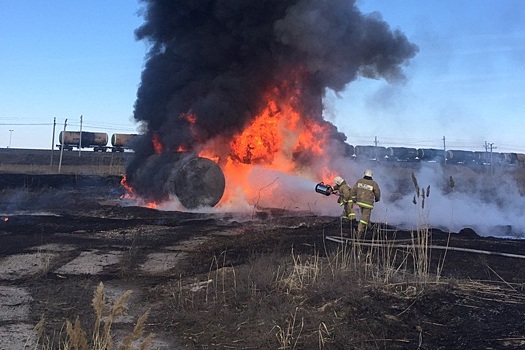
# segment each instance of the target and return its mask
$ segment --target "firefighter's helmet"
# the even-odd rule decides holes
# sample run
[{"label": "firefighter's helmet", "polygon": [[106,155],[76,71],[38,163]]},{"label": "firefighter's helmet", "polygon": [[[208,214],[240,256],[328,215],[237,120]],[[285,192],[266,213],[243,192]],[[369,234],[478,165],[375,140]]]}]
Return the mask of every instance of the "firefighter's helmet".
[{"label": "firefighter's helmet", "polygon": [[336,185],[341,185],[343,183],[344,179],[339,176],[335,177],[334,181]]},{"label": "firefighter's helmet", "polygon": [[367,169],[364,173],[364,176],[368,177],[372,177],[373,175],[373,173],[371,169]]}]

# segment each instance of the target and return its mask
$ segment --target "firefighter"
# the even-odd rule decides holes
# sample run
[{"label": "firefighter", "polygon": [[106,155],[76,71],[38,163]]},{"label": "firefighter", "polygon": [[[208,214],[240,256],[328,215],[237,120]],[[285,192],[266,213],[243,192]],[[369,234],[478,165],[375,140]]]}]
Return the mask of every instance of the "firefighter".
[{"label": "firefighter", "polygon": [[373,175],[372,170],[368,169],[364,172],[364,177],[356,181],[351,191],[351,200],[358,205],[361,213],[358,224],[357,238],[362,236],[366,230],[367,226],[370,222],[371,212],[374,206],[374,202],[379,202],[380,198],[380,189],[377,183],[372,178]]},{"label": "firefighter", "polygon": [[351,220],[355,219],[355,214],[353,210],[353,203],[351,197],[351,188],[344,179],[337,175],[334,180],[335,184],[333,188],[338,191],[339,196],[338,198],[338,202],[343,208],[343,212],[341,217],[342,219]]}]

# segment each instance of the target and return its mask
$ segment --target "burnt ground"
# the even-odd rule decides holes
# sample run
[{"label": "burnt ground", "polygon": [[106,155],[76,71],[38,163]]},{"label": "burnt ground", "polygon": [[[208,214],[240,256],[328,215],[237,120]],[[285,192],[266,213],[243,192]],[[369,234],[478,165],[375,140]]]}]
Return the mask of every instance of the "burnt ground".
[{"label": "burnt ground", "polygon": [[139,317],[149,311],[142,338],[150,333],[155,333],[150,349],[520,349],[525,347],[525,276],[524,241],[483,237],[468,229],[451,234],[428,228],[429,257],[427,266],[416,258],[425,254],[411,247],[407,239],[415,234],[376,224],[366,239],[388,239],[387,248],[340,244],[328,239],[349,232],[349,226],[336,218],[277,210],[258,210],[244,216],[220,213],[211,214],[161,211],[134,206],[122,199],[118,176],[47,175],[0,174],[0,276],[0,349],[31,349],[39,341],[35,327],[43,317],[48,348],[59,348],[59,340],[65,337],[64,321],[78,319],[88,334],[95,318],[91,301],[97,287],[102,281],[108,309],[125,291],[132,291],[126,314],[113,322],[112,333],[117,344],[130,332]]}]

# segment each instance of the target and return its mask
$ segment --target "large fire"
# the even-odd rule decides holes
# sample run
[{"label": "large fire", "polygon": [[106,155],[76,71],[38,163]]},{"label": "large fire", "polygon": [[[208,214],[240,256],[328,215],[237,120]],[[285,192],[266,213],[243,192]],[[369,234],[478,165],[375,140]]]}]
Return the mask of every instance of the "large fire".
[{"label": "large fire", "polygon": [[[265,196],[275,200],[266,202],[274,208],[284,208],[283,202],[278,203],[278,196],[289,202],[311,204],[316,202],[315,196],[296,197],[311,191],[319,181],[331,182],[334,169],[341,173],[347,173],[347,164],[343,162],[350,150],[345,137],[336,126],[323,118],[322,98],[327,91],[341,92],[352,82],[359,78],[385,79],[389,82],[404,78],[402,68],[419,50],[398,30],[393,31],[381,17],[362,13],[354,1],[225,1],[199,2],[178,0],[168,1],[147,0],[144,9],[145,23],[136,30],[137,38],[146,42],[150,47],[134,107],[134,119],[144,127],[144,137],[153,138],[154,149],[143,137],[134,146],[136,154],[126,167],[129,181],[142,197],[176,205],[177,198],[186,209],[197,196],[204,206],[222,206],[226,211],[230,203],[244,202],[253,208]],[[189,158],[198,155],[192,169],[182,170]],[[209,186],[220,190],[220,196],[210,196]],[[196,188],[200,190],[192,198],[191,191]]]},{"label": "large fire", "polygon": [[[292,105],[297,100],[297,96],[292,96],[287,99],[277,98],[277,89],[265,96],[266,106],[241,133],[234,136],[229,142],[229,149],[230,153],[225,160],[219,163],[226,177],[226,191],[218,206],[234,201],[241,191],[248,203],[255,204],[260,197],[262,188],[270,195],[279,190],[280,182],[266,179],[267,183],[259,183],[255,185],[249,179],[253,172],[263,169],[267,169],[290,175],[299,175],[315,181],[321,180],[330,182],[335,173],[329,167],[326,154],[328,138],[327,124],[319,123],[313,118],[303,115]],[[302,152],[317,159],[317,164],[325,164],[317,169],[302,169],[300,164],[295,157]],[[215,152],[214,143],[210,142],[200,151],[199,156],[217,161],[224,158]],[[300,90],[294,90],[295,94],[300,94]]]},{"label": "large fire", "polygon": [[[297,88],[290,88],[290,86],[301,85],[295,81],[286,86],[286,82],[279,88],[271,88],[265,95],[262,109],[241,132],[224,141],[224,135],[208,141],[193,149],[199,157],[211,159],[218,164],[224,173],[226,184],[224,194],[217,206],[233,204],[242,197],[243,201],[250,205],[256,205],[262,196],[272,197],[274,193],[280,193],[281,181],[277,181],[278,176],[298,176],[309,180],[330,182],[335,174],[331,169],[327,152],[330,132],[328,125],[320,116],[306,115],[300,111],[301,91]],[[198,115],[190,114],[182,114],[177,117],[185,120],[194,139],[198,141],[197,136]],[[152,133],[152,149],[157,154],[169,151],[162,143],[158,133]],[[122,184],[132,197],[133,190],[125,178]],[[272,172],[273,178],[259,176],[266,171]],[[155,208],[159,203],[147,202],[146,206]],[[179,146],[176,152],[187,152],[186,147]]]}]

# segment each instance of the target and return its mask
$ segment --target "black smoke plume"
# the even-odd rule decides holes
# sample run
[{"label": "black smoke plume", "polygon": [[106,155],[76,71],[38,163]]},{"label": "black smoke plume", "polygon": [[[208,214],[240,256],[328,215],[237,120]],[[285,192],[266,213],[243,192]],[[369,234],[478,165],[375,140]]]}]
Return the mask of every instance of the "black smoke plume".
[{"label": "black smoke plume", "polygon": [[[323,119],[322,99],[327,89],[340,91],[359,76],[390,81],[403,78],[402,68],[418,51],[417,46],[409,42],[404,34],[397,30],[391,30],[378,13],[362,14],[352,0],[143,0],[144,24],[136,30],[136,39],[147,41],[150,47],[135,104],[134,118],[144,126],[144,138],[136,145],[134,158],[127,168],[128,181],[140,195],[154,199],[165,199],[166,195],[162,181],[170,170],[166,160],[179,149],[195,150],[206,141],[219,137],[226,140],[243,130],[264,106],[264,94],[270,89],[277,89],[279,98],[287,99],[290,89],[301,89],[300,99],[293,102],[294,108],[306,118],[311,118],[322,124],[329,124],[332,138],[342,144],[347,138],[334,126]],[[293,71],[300,77],[292,86],[283,80]],[[152,141],[153,136],[162,144],[162,154],[156,154]],[[295,155],[302,161],[307,161],[306,153]],[[193,123],[190,119],[189,115],[197,117]]]}]

